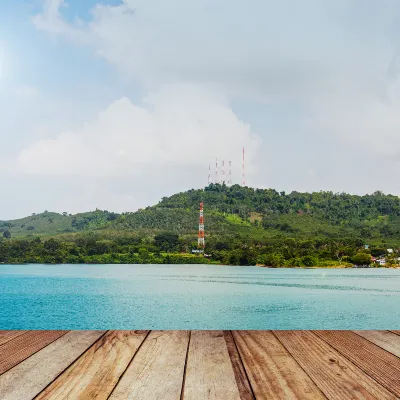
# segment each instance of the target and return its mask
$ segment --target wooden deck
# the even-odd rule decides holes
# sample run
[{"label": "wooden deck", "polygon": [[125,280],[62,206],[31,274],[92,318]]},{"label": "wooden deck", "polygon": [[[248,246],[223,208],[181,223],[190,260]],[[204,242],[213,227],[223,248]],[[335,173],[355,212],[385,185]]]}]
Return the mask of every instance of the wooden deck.
[{"label": "wooden deck", "polygon": [[400,331],[0,331],[0,400],[89,399],[203,400],[208,399],[236,400],[259,399],[381,399],[400,399]]}]

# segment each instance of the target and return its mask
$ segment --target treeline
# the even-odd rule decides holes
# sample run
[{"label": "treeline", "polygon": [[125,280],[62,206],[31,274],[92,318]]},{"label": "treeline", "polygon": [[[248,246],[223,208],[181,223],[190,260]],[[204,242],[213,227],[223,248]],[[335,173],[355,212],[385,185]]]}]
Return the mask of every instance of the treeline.
[{"label": "treeline", "polygon": [[[180,236],[171,232],[163,232],[153,236],[143,236],[137,235],[121,236],[111,240],[107,240],[91,235],[80,235],[74,236],[73,240],[63,241],[52,238],[45,240],[38,238],[31,240],[23,240],[13,239],[0,241],[0,263],[70,263],[74,264],[83,263],[110,264],[164,264],[216,263],[227,265],[254,265],[258,264],[274,267],[301,267],[350,265],[354,264],[361,265],[371,264],[371,256],[380,256],[386,254],[386,248],[380,247],[364,248],[363,240],[350,238],[339,240],[314,239],[302,240],[291,238],[276,239],[269,241],[261,241],[242,237],[230,238],[214,237],[207,240],[206,256],[193,254],[190,251],[197,246],[190,237]],[[397,262],[393,252],[392,265]]]},{"label": "treeline", "polygon": [[0,263],[8,263],[12,264],[27,263],[60,264],[140,264],[175,264],[208,263],[210,260],[180,251],[183,245],[176,234],[162,233],[150,241],[146,238],[137,237],[119,238],[115,240],[97,240],[92,235],[76,237],[75,241],[63,241],[52,238],[43,241],[38,237],[32,240],[0,240]]},{"label": "treeline", "polygon": [[[211,184],[203,190],[191,190],[162,199],[158,206],[167,208],[190,209],[197,209],[200,201],[204,202],[207,210],[215,210],[226,213],[237,214],[246,219],[250,217],[254,212],[263,216],[296,214],[301,215],[310,215],[336,225],[350,225],[361,229],[365,226],[367,235],[369,229],[375,226],[367,223],[370,221],[380,223],[382,229],[387,217],[400,217],[400,197],[377,191],[373,194],[360,196],[343,193],[334,193],[330,191],[325,191],[309,193],[302,193],[294,191],[288,194],[284,192],[279,192],[273,189],[256,189],[234,185],[230,187],[225,185]],[[383,230],[381,234],[396,234],[400,232],[400,223],[393,230]]]}]

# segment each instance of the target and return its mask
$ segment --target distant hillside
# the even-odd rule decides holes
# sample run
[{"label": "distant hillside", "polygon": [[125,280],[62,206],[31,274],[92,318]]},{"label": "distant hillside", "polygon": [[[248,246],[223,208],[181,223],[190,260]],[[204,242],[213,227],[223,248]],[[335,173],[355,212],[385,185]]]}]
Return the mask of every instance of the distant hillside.
[{"label": "distant hillside", "polygon": [[10,231],[11,237],[46,236],[52,236],[64,233],[79,232],[84,231],[95,230],[105,228],[111,224],[111,221],[115,220],[120,215],[110,212],[97,210],[95,211],[73,215],[65,213],[61,214],[46,211],[42,213],[29,216],[21,219],[8,221],[0,221],[0,232]]},{"label": "distant hillside", "polygon": [[45,235],[49,236],[77,232],[103,231],[138,232],[149,235],[164,231],[174,232],[181,236],[189,236],[195,238],[198,226],[198,210],[200,201],[204,201],[206,235],[210,237],[250,237],[254,239],[282,238],[286,237],[303,238],[348,238],[359,238],[369,242],[400,242],[400,197],[376,192],[371,195],[360,196],[341,193],[323,192],[305,193],[293,192],[288,194],[270,189],[256,189],[234,185],[230,187],[212,184],[203,189],[191,190],[163,198],[158,204],[136,212],[119,215],[108,211],[96,211],[74,215],[64,215],[47,212],[17,220],[0,222],[0,231],[9,230],[12,237]]},{"label": "distant hillside", "polygon": [[117,218],[110,226],[118,229],[151,231],[168,230],[182,235],[188,234],[194,235],[197,229],[199,201],[204,201],[206,232],[210,235],[220,235],[241,234],[262,237],[358,237],[366,240],[379,241],[389,239],[400,240],[400,197],[376,192],[371,195],[360,196],[341,193],[324,192],[306,193],[293,192],[288,194],[270,189],[255,189],[235,185],[231,187],[211,184],[204,189],[192,190],[164,198],[155,206],[133,213],[128,213]]},{"label": "distant hillside", "polygon": [[[61,214],[46,212],[17,220],[0,222],[0,263],[154,263],[218,263],[234,265],[267,265],[275,267],[318,266],[380,265],[376,258],[383,257],[388,266],[399,266],[400,246],[400,199],[396,196],[376,192],[372,195],[358,196],[343,193],[337,194],[330,192],[302,193],[294,192],[288,194],[270,189],[256,189],[235,185],[231,187],[213,184],[203,189],[186,191],[161,200],[158,204],[136,212],[120,214],[100,210],[74,215]],[[204,202],[204,207],[207,257],[191,254],[196,245],[200,201]]]}]

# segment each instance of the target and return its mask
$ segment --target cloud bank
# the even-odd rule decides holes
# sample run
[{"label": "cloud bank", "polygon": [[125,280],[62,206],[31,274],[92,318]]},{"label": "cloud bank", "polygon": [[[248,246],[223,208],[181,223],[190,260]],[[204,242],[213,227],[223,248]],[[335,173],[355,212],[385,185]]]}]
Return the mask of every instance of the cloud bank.
[{"label": "cloud bank", "polygon": [[[97,4],[90,10],[89,19],[62,0],[45,0],[41,11],[32,17],[34,28],[55,40],[57,48],[78,49],[94,56],[99,65],[105,63],[114,69],[116,78],[124,83],[124,91],[94,113],[77,113],[86,106],[77,92],[75,104],[65,106],[61,97],[52,103],[41,101],[42,108],[59,110],[45,113],[40,124],[33,116],[26,123],[30,130],[19,143],[13,165],[19,174],[34,179],[41,177],[67,179],[71,177],[108,182],[91,191],[89,197],[113,198],[112,204],[132,202],[132,207],[153,202],[164,195],[167,174],[169,192],[206,185],[209,164],[214,170],[215,158],[233,160],[234,180],[240,183],[241,145],[246,146],[248,178],[251,185],[291,190],[373,191],[377,188],[400,194],[389,175],[400,172],[400,90],[398,79],[400,60],[400,4],[394,0],[341,0],[326,2],[316,0],[248,1],[245,8],[238,0],[199,0],[195,2],[151,0],[125,0],[116,5]],[[25,102],[34,100],[37,93],[20,84],[15,93]],[[127,193],[123,181],[128,178],[134,181],[137,188]],[[72,200],[86,210],[84,197],[79,195],[77,190]],[[361,182],[358,178],[367,162],[369,178]],[[138,200],[138,190],[151,191],[147,199]],[[93,75],[98,74],[98,88],[102,87],[102,75],[94,68]],[[157,190],[144,189],[149,180]],[[110,186],[109,180],[122,183]]]}]

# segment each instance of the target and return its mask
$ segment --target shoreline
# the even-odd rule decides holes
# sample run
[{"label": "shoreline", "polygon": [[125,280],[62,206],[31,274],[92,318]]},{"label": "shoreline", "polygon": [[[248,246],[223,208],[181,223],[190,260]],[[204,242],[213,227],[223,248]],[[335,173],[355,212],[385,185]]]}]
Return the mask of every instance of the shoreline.
[{"label": "shoreline", "polygon": [[154,264],[150,263],[126,263],[128,264],[120,263],[10,263],[0,262],[0,266],[34,266],[38,265],[55,266],[76,266],[83,265],[81,266],[100,265],[200,265],[230,267],[250,267],[252,266],[260,268],[273,269],[400,269],[400,266],[396,266],[390,267],[386,266],[368,267],[340,266],[284,266],[278,267],[268,266],[260,264],[252,265],[234,265],[215,263],[209,262],[211,263],[171,263],[173,264],[158,263]]}]

